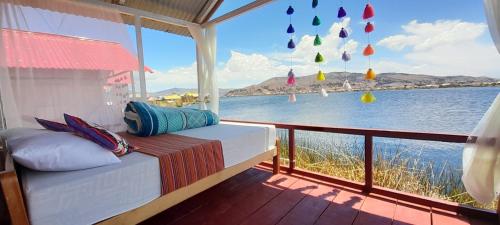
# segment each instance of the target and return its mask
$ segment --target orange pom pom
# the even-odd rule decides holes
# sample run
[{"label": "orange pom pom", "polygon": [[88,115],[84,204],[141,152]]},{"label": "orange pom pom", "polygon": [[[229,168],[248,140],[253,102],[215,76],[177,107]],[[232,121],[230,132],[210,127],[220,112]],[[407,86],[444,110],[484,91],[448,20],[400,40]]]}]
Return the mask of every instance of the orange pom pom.
[{"label": "orange pom pom", "polygon": [[372,46],[370,45],[372,44],[368,44],[365,48],[363,52],[364,57],[365,56],[369,56],[374,54],[374,50]]}]

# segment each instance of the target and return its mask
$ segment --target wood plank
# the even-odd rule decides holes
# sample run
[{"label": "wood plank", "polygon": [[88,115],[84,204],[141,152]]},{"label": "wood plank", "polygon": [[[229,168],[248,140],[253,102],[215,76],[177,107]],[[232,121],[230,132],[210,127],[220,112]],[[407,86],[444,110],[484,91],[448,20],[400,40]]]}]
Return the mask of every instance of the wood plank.
[{"label": "wood plank", "polygon": [[396,201],[389,199],[383,199],[369,195],[365,200],[361,208],[360,212],[356,218],[353,224],[356,225],[366,225],[370,224],[383,225],[389,225],[392,223],[395,211],[396,205]]},{"label": "wood plank", "polygon": [[452,225],[450,224],[457,225],[470,225],[469,220],[466,218],[462,216],[458,215],[454,213],[437,210],[432,209],[432,214],[431,212],[432,218],[432,224],[435,225]]},{"label": "wood plank", "polygon": [[410,224],[417,225],[431,225],[431,218],[430,207],[422,206],[409,203],[400,201],[398,201],[396,208],[396,212],[394,218],[393,225],[406,225]]},{"label": "wood plank", "polygon": [[496,225],[500,224],[499,221],[490,221],[482,219],[474,218],[469,218],[469,221],[471,225]]},{"label": "wood plank", "polygon": [[318,185],[314,183],[303,180],[298,180],[288,189],[284,191],[279,195],[257,211],[247,218],[240,224],[245,225],[253,225],[257,224],[262,225],[273,225],[280,221],[288,212],[310,192],[318,187]]},{"label": "wood plank", "polygon": [[289,176],[282,175],[278,176],[274,176],[272,180],[266,182],[251,194],[244,199],[232,205],[230,209],[226,211],[222,214],[215,215],[205,224],[222,225],[226,225],[238,224],[240,223],[257,210],[262,207],[285,190],[295,183],[298,179]]},{"label": "wood plank", "polygon": [[336,225],[351,225],[357,216],[362,205],[366,197],[361,194],[342,190],[333,200],[332,202],[315,223],[317,225],[331,225],[334,220]]},{"label": "wood plank", "polygon": [[230,208],[233,203],[246,197],[246,195],[253,193],[262,183],[269,179],[277,179],[277,176],[272,176],[272,174],[268,172],[262,172],[251,178],[251,182],[247,183],[247,184],[233,190],[222,190],[219,194],[215,195],[209,195],[208,199],[206,199],[207,203],[188,214],[182,218],[180,218],[172,224],[178,225],[189,224],[201,224],[209,219],[214,215],[218,214],[225,211]]},{"label": "wood plank", "polygon": [[261,170],[252,168],[241,173],[228,180],[225,181],[211,188],[206,191],[194,196],[179,204],[141,223],[142,224],[159,224],[166,225],[174,223],[177,220],[199,208],[209,203],[211,198],[215,198],[222,193],[224,193],[238,190],[239,187],[244,187],[255,181],[252,179],[256,179],[261,178],[257,175],[264,173]]},{"label": "wood plank", "polygon": [[281,225],[312,225],[321,215],[335,197],[340,191],[340,190],[330,187],[322,185],[319,185],[318,188],[313,190],[301,201],[278,223]]}]

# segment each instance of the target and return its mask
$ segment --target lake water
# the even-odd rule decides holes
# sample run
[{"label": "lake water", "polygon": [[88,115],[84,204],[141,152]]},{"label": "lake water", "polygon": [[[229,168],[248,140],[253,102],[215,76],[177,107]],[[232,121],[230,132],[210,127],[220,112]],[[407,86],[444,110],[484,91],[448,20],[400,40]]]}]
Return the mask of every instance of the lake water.
[{"label": "lake water", "polygon": [[[297,95],[297,103],[288,103],[288,96],[257,96],[222,98],[220,102],[220,118],[260,121],[287,122],[303,124],[361,128],[371,128],[461,134],[469,134],[487,110],[496,96],[500,91],[500,87],[483,87],[479,88],[420,89],[413,90],[374,91],[377,101],[371,104],[362,104],[359,100],[361,92],[352,92],[330,93],[328,97],[324,98],[316,94]],[[452,164],[456,169],[461,169],[462,144],[454,144],[431,142],[398,140],[383,138],[375,138],[375,146],[392,146],[385,149],[387,151],[393,151],[396,146],[405,150],[408,155],[418,155],[427,162],[442,163],[447,162]],[[310,136],[322,141],[325,136],[315,134]]]}]

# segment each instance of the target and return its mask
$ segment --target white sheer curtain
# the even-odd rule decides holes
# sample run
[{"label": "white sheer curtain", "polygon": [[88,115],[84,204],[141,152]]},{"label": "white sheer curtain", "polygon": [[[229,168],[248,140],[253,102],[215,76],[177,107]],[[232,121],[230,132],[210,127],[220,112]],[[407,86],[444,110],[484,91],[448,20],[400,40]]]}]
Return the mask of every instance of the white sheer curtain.
[{"label": "white sheer curtain", "polygon": [[[462,180],[468,193],[479,202],[487,204],[494,200],[500,193],[500,94],[499,94],[472,133],[467,144],[465,146],[463,153],[463,173]],[[490,32],[493,40],[500,53],[500,0],[484,0],[484,6]]]},{"label": "white sheer curtain", "polygon": [[490,32],[490,33],[499,53],[500,51],[500,1],[498,0],[484,0],[484,6]]},{"label": "white sheer curtain", "polygon": [[472,133],[467,144],[465,146],[463,154],[463,175],[462,179],[468,193],[478,201],[486,204],[492,201],[500,192],[500,94],[499,94]]},{"label": "white sheer curtain", "polygon": [[137,69],[137,59],[126,25],[122,23],[122,18],[119,12],[69,1],[51,0],[1,0],[0,8],[0,99],[4,128],[25,127],[38,127],[33,117],[37,117],[63,122],[63,113],[73,114],[116,131],[124,130],[126,126],[123,121],[123,110],[131,95],[132,72]]},{"label": "white sheer curtain", "polygon": [[[198,83],[200,106],[201,109],[209,109],[213,112],[218,114],[219,110],[219,92],[217,84],[217,77],[215,72],[216,52],[217,43],[216,38],[216,30],[214,25],[204,28],[195,25],[187,27],[196,42],[197,50]],[[208,108],[204,101],[207,96],[209,101]]]}]

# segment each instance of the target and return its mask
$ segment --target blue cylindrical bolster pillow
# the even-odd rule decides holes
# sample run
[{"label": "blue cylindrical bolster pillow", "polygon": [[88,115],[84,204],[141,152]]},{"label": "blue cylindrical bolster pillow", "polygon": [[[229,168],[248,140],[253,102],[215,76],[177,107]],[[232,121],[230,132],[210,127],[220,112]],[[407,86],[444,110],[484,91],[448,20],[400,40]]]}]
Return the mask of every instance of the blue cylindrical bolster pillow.
[{"label": "blue cylindrical bolster pillow", "polygon": [[208,110],[204,110],[185,108],[162,107],[148,104],[147,103],[130,101],[125,108],[125,115],[124,119],[128,126],[128,132],[135,135],[142,136],[151,136],[168,133],[189,129],[219,124],[219,117],[214,113]]}]

